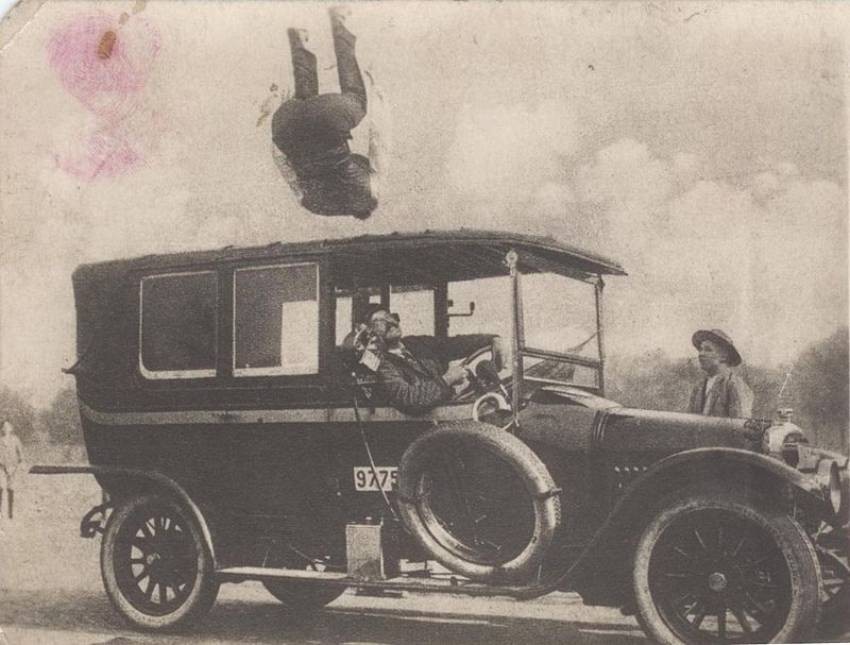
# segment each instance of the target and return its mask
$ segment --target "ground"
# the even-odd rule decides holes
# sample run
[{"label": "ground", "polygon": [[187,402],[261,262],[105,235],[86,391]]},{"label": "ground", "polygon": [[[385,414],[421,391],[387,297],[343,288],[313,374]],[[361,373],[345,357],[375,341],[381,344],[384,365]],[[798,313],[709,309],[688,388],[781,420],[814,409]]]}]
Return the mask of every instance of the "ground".
[{"label": "ground", "polygon": [[[528,603],[509,600],[409,594],[400,599],[363,597],[349,591],[323,611],[309,618],[289,615],[257,582],[223,586],[217,604],[202,624],[185,635],[157,636],[139,633],[126,626],[112,608],[101,587],[98,559],[99,539],[81,539],[78,533],[80,516],[101,499],[99,489],[90,476],[28,476],[17,497],[15,520],[0,519],[0,645],[39,643],[135,645],[154,643],[437,643],[443,645],[467,643],[511,644],[516,643],[596,645],[606,644],[633,645],[647,642],[635,621],[616,610],[583,606],[578,595],[557,593]],[[850,641],[850,629],[833,638],[822,634],[822,640]]]}]

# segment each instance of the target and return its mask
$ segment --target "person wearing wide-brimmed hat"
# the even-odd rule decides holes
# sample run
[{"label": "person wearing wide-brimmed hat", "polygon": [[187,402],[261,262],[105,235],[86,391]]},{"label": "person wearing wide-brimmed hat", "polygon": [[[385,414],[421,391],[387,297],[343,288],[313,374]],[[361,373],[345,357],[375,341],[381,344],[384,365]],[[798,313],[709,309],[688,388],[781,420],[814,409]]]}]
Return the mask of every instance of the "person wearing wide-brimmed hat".
[{"label": "person wearing wide-brimmed hat", "polygon": [[706,376],[694,388],[690,399],[689,412],[709,416],[740,418],[749,418],[752,413],[753,394],[746,382],[731,369],[740,364],[742,359],[731,338],[724,331],[717,329],[699,330],[692,336],[692,343],[699,353],[698,360]]}]

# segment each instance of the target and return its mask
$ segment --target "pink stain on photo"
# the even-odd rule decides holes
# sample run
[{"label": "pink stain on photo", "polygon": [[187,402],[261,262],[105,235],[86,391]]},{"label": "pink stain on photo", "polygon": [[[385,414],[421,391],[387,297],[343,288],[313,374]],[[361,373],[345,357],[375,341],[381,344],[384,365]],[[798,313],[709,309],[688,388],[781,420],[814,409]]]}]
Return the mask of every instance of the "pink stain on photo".
[{"label": "pink stain on photo", "polygon": [[76,154],[55,155],[57,165],[69,174],[81,179],[92,180],[98,177],[116,177],[136,166],[140,160],[140,156],[125,139],[106,130],[99,130],[90,134],[86,140],[82,143],[80,152]]},{"label": "pink stain on photo", "polygon": [[70,153],[55,154],[58,166],[79,179],[92,180],[98,177],[116,177],[134,168],[143,158],[127,120],[142,106],[143,94],[160,48],[160,33],[145,19],[138,16],[118,18],[104,13],[94,13],[73,18],[54,31],[47,44],[48,60],[65,90],[97,118],[96,130],[83,136]]}]

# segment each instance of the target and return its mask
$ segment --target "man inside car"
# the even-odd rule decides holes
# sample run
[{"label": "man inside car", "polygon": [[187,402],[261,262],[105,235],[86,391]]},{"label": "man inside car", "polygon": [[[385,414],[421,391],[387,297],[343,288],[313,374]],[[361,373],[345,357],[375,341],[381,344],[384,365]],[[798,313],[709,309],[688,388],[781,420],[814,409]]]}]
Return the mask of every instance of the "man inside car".
[{"label": "man inside car", "polygon": [[493,361],[498,368],[502,363],[503,352],[500,337],[490,334],[472,334],[443,338],[431,336],[403,336],[399,316],[383,308],[373,308],[366,320],[371,336],[371,350],[378,359],[372,367],[377,374],[382,388],[392,405],[401,411],[412,414],[419,414],[452,400],[455,395],[454,387],[462,384],[469,374],[465,367],[448,363],[468,356],[477,350],[492,347]]}]

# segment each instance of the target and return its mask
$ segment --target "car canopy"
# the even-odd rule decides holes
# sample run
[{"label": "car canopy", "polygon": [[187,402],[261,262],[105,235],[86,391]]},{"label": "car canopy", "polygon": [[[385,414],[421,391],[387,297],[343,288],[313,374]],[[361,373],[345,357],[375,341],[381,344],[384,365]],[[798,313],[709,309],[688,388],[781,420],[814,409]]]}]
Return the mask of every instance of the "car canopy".
[{"label": "car canopy", "polygon": [[138,306],[138,277],[145,274],[212,269],[225,265],[309,258],[331,258],[332,279],[339,287],[353,287],[355,280],[367,284],[390,280],[401,283],[432,282],[473,279],[506,273],[505,256],[510,249],[518,252],[520,269],[524,271],[553,271],[580,278],[606,274],[624,275],[625,271],[618,263],[547,237],[504,232],[463,229],[459,231],[428,231],[417,233],[398,233],[292,243],[279,243],[247,248],[226,247],[215,250],[155,255],[83,265],[74,272],[73,279],[77,317],[77,363],[75,370],[110,378],[111,372],[118,376],[127,368],[117,356],[126,356],[126,344],[138,333],[136,317],[125,314],[136,311]]}]

